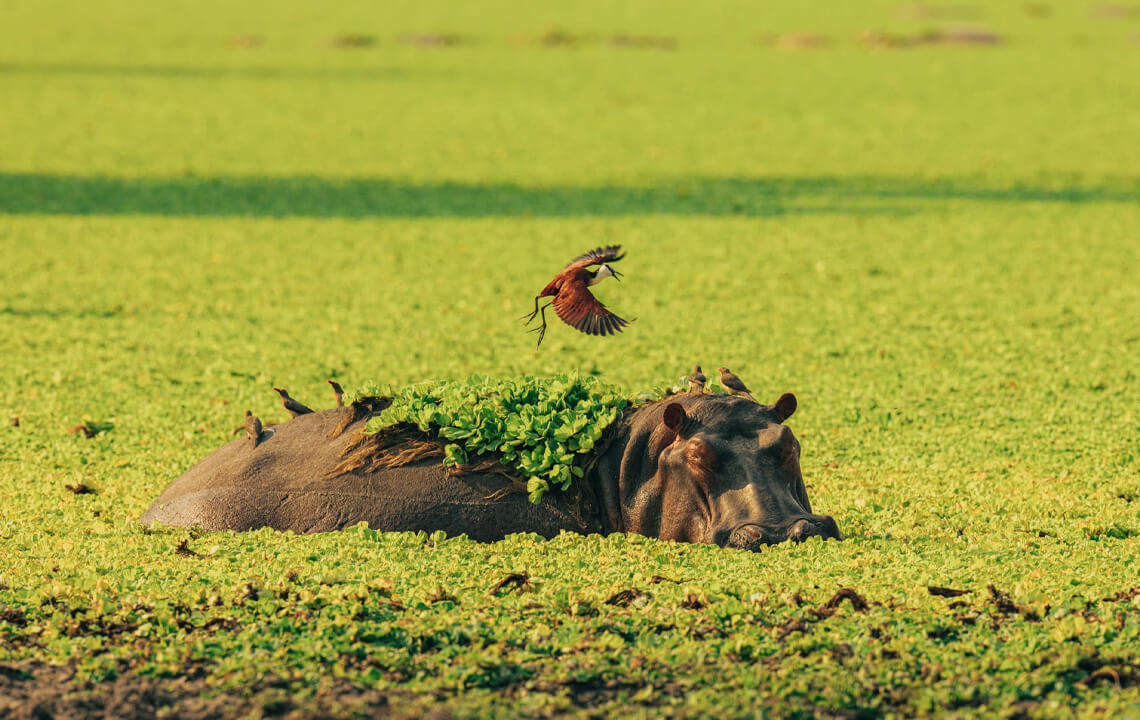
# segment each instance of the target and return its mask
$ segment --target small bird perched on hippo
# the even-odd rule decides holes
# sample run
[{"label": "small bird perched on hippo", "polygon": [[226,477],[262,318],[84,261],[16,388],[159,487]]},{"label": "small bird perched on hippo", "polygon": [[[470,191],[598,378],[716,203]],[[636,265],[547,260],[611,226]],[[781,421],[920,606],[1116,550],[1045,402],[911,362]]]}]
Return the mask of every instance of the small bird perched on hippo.
[{"label": "small bird perched on hippo", "polygon": [[699,364],[694,366],[694,371],[688,376],[689,388],[689,392],[704,393],[705,386],[707,379],[703,373]]},{"label": "small bird perched on hippo", "polygon": [[755,402],[755,398],[751,395],[750,391],[742,381],[726,367],[719,367],[721,384],[730,395],[741,395]]},{"label": "small bird perched on hippo", "polygon": [[260,441],[263,430],[261,420],[257,417],[252,415],[251,411],[247,409],[245,413],[244,429],[249,440],[252,448],[256,448]]},{"label": "small bird perched on hippo", "polygon": [[343,397],[344,393],[343,389],[337,381],[333,380],[328,380],[327,382],[331,387],[335,397],[337,407],[344,407]]},{"label": "small bird perched on hippo", "polygon": [[313,410],[292,398],[286,389],[274,387],[273,390],[279,394],[281,398],[282,406],[294,419],[300,415],[309,414],[313,412]]}]

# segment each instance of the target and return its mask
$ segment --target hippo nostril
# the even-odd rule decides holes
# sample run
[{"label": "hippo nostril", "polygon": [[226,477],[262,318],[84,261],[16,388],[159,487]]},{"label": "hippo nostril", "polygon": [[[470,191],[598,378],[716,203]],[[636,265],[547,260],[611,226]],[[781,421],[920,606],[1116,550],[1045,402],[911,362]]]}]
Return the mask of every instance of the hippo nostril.
[{"label": "hippo nostril", "polygon": [[727,546],[744,549],[757,550],[762,546],[767,544],[771,541],[766,535],[764,529],[755,525],[750,524],[740,526],[733,531],[727,541]]},{"label": "hippo nostril", "polygon": [[739,549],[758,550],[767,545],[788,541],[795,543],[803,542],[811,538],[830,539],[840,539],[838,528],[833,518],[826,516],[808,515],[799,517],[787,525],[766,527],[762,525],[753,523],[737,526],[725,539],[718,541],[725,546]]},{"label": "hippo nostril", "polygon": [[801,519],[794,523],[788,530],[787,535],[789,540],[797,542],[801,541],[811,534],[813,529],[811,523],[805,519]]}]

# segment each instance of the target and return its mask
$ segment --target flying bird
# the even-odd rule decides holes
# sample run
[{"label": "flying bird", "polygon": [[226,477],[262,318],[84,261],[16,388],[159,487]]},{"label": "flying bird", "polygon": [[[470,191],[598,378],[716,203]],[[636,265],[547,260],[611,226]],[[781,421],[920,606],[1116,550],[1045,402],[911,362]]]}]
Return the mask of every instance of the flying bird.
[{"label": "flying bird", "polygon": [[750,391],[741,380],[726,367],[719,367],[720,379],[722,385],[730,395],[742,395],[755,402],[755,398],[751,395]]},{"label": "flying bird", "polygon": [[[535,298],[535,307],[533,312],[523,317],[528,325],[539,315],[542,324],[530,331],[539,333],[538,346],[542,342],[546,330],[545,309],[551,305],[560,319],[581,332],[592,335],[608,335],[621,331],[629,322],[609,311],[591,292],[589,287],[610,276],[620,281],[621,274],[608,264],[622,259],[621,246],[610,246],[603,248],[599,247],[572,260]],[[552,296],[554,300],[540,308],[538,303],[542,298]],[[599,266],[594,271],[591,266]]]},{"label": "flying bird", "polygon": [[336,398],[337,407],[344,407],[343,398],[343,390],[339,383],[333,380],[328,380]]},{"label": "flying bird", "polygon": [[248,408],[245,412],[244,430],[251,443],[251,448],[256,448],[259,442],[262,432],[262,424],[259,418],[254,416]]},{"label": "flying bird", "polygon": [[312,409],[293,399],[285,389],[274,387],[273,389],[281,396],[282,404],[286,411],[294,418],[300,415],[313,413]]},{"label": "flying bird", "polygon": [[707,378],[703,373],[699,364],[694,366],[694,371],[688,377],[690,393],[695,392],[703,395]]}]

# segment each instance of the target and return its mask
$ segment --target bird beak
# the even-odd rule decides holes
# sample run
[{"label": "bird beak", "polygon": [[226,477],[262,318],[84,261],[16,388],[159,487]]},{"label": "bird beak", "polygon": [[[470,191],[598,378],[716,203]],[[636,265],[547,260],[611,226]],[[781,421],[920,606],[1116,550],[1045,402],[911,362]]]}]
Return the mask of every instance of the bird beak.
[{"label": "bird beak", "polygon": [[613,273],[613,277],[620,282],[620,279],[622,275],[620,272],[611,268],[611,272]]}]

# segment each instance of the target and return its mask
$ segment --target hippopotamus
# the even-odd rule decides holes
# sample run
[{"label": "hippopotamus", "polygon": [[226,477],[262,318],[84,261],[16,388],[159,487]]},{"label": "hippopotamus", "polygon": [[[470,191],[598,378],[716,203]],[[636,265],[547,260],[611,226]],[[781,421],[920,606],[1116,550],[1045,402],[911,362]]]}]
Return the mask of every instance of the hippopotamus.
[{"label": "hippopotamus", "polygon": [[271,429],[254,448],[246,438],[237,438],[208,456],[171,483],[139,520],[173,526],[197,526],[206,531],[270,528],[305,533],[340,530],[363,522],[378,531],[441,531],[489,543],[512,533],[535,533],[550,538],[564,531],[586,534],[634,533],[660,539],[752,550],[778,542],[841,538],[834,518],[813,513],[799,466],[800,444],[785,423],[798,406],[795,397],[788,392],[771,405],[728,395],[680,394],[630,409],[611,425],[571,491],[549,491],[536,506],[506,478],[505,466],[483,463],[468,473],[455,473],[442,465],[442,451],[393,468],[344,461],[371,436],[361,434],[372,412],[361,404],[300,415]]}]

